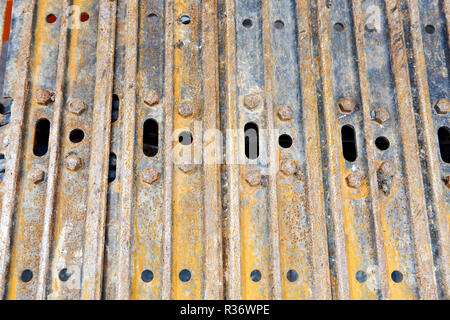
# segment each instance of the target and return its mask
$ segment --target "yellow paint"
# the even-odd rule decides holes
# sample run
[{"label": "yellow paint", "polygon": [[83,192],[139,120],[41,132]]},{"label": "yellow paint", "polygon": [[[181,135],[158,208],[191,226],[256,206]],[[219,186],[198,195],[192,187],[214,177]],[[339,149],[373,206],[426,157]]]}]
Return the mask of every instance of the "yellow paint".
[{"label": "yellow paint", "polygon": [[[173,174],[173,240],[172,244],[173,252],[172,277],[173,284],[172,291],[173,299],[200,299],[203,295],[202,291],[203,273],[203,215],[202,182],[202,166],[195,166],[193,171],[185,173],[178,169],[176,164]],[[193,147],[196,142],[194,127],[194,120],[201,115],[200,108],[200,62],[201,57],[198,46],[200,38],[200,26],[199,19],[201,12],[199,5],[194,1],[180,1],[175,1],[174,44],[182,40],[185,44],[181,49],[175,48],[174,59],[174,131],[188,129],[194,137]],[[191,101],[194,108],[194,117],[187,119],[180,116],[177,111],[178,103],[186,100]],[[184,269],[191,271],[191,280],[183,283],[179,278],[179,272]],[[191,23],[187,25],[180,24],[177,19],[183,14],[190,15]]]},{"label": "yellow paint", "polygon": [[[245,172],[244,166],[241,166],[241,191],[240,195],[241,217],[241,232],[242,254],[241,260],[242,276],[242,299],[269,299],[269,250],[269,242],[263,240],[263,234],[268,232],[268,230],[261,230],[260,226],[267,226],[269,214],[269,210],[267,202],[261,200],[266,200],[268,197],[267,189],[261,186],[257,187],[251,187],[245,180]],[[262,276],[259,282],[252,281],[250,277],[251,272],[256,269],[260,271]],[[261,219],[266,219],[265,223],[257,222]],[[258,189],[260,194],[256,195]]]}]

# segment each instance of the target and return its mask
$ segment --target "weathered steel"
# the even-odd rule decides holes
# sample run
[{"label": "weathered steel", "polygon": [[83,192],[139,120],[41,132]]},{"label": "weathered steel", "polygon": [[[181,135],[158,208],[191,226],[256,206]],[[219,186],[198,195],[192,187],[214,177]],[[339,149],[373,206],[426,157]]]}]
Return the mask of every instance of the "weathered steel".
[{"label": "weathered steel", "polygon": [[[4,76],[0,131],[0,189],[2,212],[0,218],[0,297],[8,299],[450,299],[449,215],[450,211],[449,118],[449,2],[445,0],[101,0],[14,0],[11,27]],[[0,1],[0,35],[6,25],[7,1]]]}]

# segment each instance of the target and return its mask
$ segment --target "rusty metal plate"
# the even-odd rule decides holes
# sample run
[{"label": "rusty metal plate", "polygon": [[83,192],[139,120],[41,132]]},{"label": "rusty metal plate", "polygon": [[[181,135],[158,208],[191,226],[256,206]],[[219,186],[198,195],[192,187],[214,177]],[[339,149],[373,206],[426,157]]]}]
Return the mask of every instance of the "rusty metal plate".
[{"label": "rusty metal plate", "polygon": [[449,270],[450,160],[449,24],[450,4],[445,0],[162,0],[0,0],[1,67],[0,188],[0,297],[7,299],[449,299]]}]

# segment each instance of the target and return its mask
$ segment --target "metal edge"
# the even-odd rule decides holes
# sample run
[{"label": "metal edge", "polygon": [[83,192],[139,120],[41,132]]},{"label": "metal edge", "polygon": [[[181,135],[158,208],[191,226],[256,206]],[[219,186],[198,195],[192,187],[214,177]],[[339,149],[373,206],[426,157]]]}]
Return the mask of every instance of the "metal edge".
[{"label": "metal edge", "polygon": [[[2,214],[0,220],[0,299],[5,294],[9,260],[10,260],[10,252],[11,234],[16,203],[16,197],[19,173],[22,157],[20,153],[23,141],[22,129],[24,124],[25,111],[28,94],[28,85],[29,72],[33,34],[32,30],[33,26],[36,0],[31,0],[27,4],[23,4],[24,23],[21,36],[21,48],[18,60],[18,75],[16,83],[16,89],[17,95],[13,97],[14,101],[12,107],[15,111],[12,116],[9,128],[10,143],[7,154],[8,159],[6,168],[4,184],[4,193],[2,205]],[[19,4],[13,7],[19,11]]]}]

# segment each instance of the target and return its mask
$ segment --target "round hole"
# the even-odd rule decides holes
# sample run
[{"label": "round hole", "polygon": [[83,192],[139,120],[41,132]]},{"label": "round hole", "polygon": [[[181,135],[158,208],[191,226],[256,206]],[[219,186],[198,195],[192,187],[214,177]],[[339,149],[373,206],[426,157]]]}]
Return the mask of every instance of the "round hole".
[{"label": "round hole", "polygon": [[261,277],[261,272],[258,270],[253,270],[250,275],[251,280],[254,282],[258,282],[260,281],[262,276]]},{"label": "round hole", "polygon": [[293,282],[295,282],[298,278],[298,274],[294,269],[293,271],[292,269],[288,271],[286,276],[287,276],[288,281]]},{"label": "round hole", "polygon": [[403,279],[403,275],[400,271],[396,270],[391,273],[391,279],[396,283],[400,283]]},{"label": "round hole", "polygon": [[56,15],[52,14],[49,14],[46,18],[46,22],[52,24],[56,22],[57,20],[57,19]]},{"label": "round hole", "polygon": [[159,18],[158,17],[158,15],[154,13],[149,13],[147,17],[152,20],[155,19]]},{"label": "round hole", "polygon": [[154,275],[152,271],[150,270],[144,270],[141,275],[141,278],[143,282],[148,283],[152,281],[154,277]]},{"label": "round hole", "polygon": [[274,27],[279,30],[284,28],[284,22],[280,20],[278,20],[274,22]]},{"label": "round hole", "polygon": [[435,31],[435,26],[433,25],[426,25],[425,27],[425,31],[429,34],[434,34],[436,30]]},{"label": "round hole", "polygon": [[26,283],[31,281],[33,277],[33,273],[32,271],[27,269],[23,271],[20,278],[22,282]]},{"label": "round hole", "polygon": [[69,138],[71,142],[75,143],[79,143],[82,142],[85,136],[84,131],[80,129],[76,129],[72,131],[71,132]]},{"label": "round hole", "polygon": [[355,276],[357,281],[361,283],[364,283],[367,279],[367,275],[364,271],[358,270],[360,271],[357,271]]},{"label": "round hole", "polygon": [[179,275],[179,279],[183,282],[188,282],[191,278],[191,272],[189,270],[185,269],[181,271],[180,271]]},{"label": "round hole", "polygon": [[63,282],[67,282],[71,275],[68,271],[67,268],[63,268],[65,269],[60,270],[59,275],[59,279]]},{"label": "round hole", "polygon": [[340,32],[344,31],[345,27],[343,23],[339,22],[338,22],[334,24],[334,30]]},{"label": "round hole", "polygon": [[282,134],[284,135],[280,135],[279,140],[279,145],[283,148],[290,148],[292,145],[293,141],[291,136],[287,134]]},{"label": "round hole", "polygon": [[186,131],[180,134],[178,140],[182,145],[186,145],[186,146],[191,144],[193,140],[192,134],[190,132]]},{"label": "round hole", "polygon": [[85,12],[81,13],[80,18],[81,23],[82,22],[85,22],[89,20],[90,16],[88,13]]},{"label": "round hole", "polygon": [[242,23],[242,24],[245,28],[249,28],[252,27],[253,24],[251,19],[244,19]]},{"label": "round hole", "polygon": [[375,144],[378,149],[383,151],[387,150],[390,146],[390,144],[389,140],[385,137],[379,137],[375,140]]},{"label": "round hole", "polygon": [[185,15],[181,16],[179,20],[181,21],[179,22],[185,25],[190,24],[191,22],[191,18],[189,16]]}]

